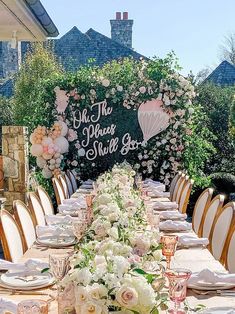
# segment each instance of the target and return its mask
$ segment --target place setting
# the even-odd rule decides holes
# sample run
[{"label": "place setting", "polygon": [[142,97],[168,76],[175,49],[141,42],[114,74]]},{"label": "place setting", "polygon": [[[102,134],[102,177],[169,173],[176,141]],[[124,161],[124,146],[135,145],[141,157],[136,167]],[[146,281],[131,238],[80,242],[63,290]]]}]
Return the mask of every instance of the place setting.
[{"label": "place setting", "polygon": [[52,274],[42,271],[49,268],[49,264],[37,259],[30,259],[24,263],[11,263],[9,262],[5,263],[1,259],[0,266],[0,270],[5,272],[0,275],[0,287],[11,291],[16,294],[19,289],[19,293],[22,291],[27,291],[36,290],[49,287],[53,285],[55,280]]}]

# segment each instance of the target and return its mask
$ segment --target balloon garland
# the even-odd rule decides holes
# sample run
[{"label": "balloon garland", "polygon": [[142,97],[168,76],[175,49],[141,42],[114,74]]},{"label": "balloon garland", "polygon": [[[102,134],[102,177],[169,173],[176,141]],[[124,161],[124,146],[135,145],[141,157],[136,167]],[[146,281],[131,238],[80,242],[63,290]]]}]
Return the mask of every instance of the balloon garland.
[{"label": "balloon garland", "polygon": [[32,145],[30,151],[32,156],[36,157],[36,161],[37,165],[42,171],[42,175],[46,178],[50,178],[54,175],[55,176],[59,175],[61,171],[61,163],[63,159],[63,154],[67,153],[69,149],[69,145],[68,141],[65,137],[68,132],[68,128],[66,124],[61,121],[56,121],[52,127],[53,128],[48,129],[44,126],[38,126],[33,132],[30,137],[30,141]]}]

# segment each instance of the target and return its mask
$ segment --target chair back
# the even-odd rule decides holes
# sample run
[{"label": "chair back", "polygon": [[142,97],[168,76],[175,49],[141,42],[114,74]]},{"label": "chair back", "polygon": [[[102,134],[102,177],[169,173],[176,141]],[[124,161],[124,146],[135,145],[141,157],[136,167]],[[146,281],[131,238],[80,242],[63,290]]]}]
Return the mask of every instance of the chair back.
[{"label": "chair back", "polygon": [[63,191],[62,185],[58,178],[54,177],[53,179],[52,177],[52,181],[55,194],[57,203],[57,205],[63,204],[62,203],[65,198],[64,189]]},{"label": "chair back", "polygon": [[76,192],[78,188],[77,181],[72,171],[68,170],[67,171],[68,176],[70,179],[73,187],[73,191],[74,193]]},{"label": "chair back", "polygon": [[184,213],[182,214],[186,213],[189,200],[192,188],[194,181],[194,180],[188,178],[185,182],[181,195],[179,202],[179,212]]},{"label": "chair back", "polygon": [[184,187],[186,183],[187,180],[188,182],[189,177],[188,175],[184,175],[182,178],[182,180],[180,179],[181,182],[180,182],[176,196],[176,199],[175,200],[178,205],[180,202],[181,197]]},{"label": "chair back", "polygon": [[0,235],[5,259],[12,262],[18,262],[19,259],[23,256],[24,252],[22,234],[20,229],[14,218],[10,213],[3,209],[1,209],[0,214]]},{"label": "chair back", "polygon": [[59,174],[58,178],[60,182],[64,192],[65,198],[68,199],[69,197],[68,187],[64,176],[60,175]]},{"label": "chair back", "polygon": [[73,193],[73,188],[72,183],[68,175],[65,173],[64,176],[67,186],[68,190],[68,196],[71,197]]},{"label": "chair back", "polygon": [[212,226],[209,238],[210,244],[209,243],[209,248],[215,259],[220,260],[222,259],[222,253],[228,236],[232,220],[234,223],[234,217],[235,213],[234,206],[235,203],[230,203],[226,204],[218,214],[215,219]]},{"label": "chair back", "polygon": [[204,190],[198,198],[194,208],[192,220],[192,227],[195,233],[198,234],[199,230],[202,220],[202,218],[209,206],[212,198],[213,193],[213,189],[211,188],[207,188],[209,189]]},{"label": "chair back", "polygon": [[[227,239],[226,240],[222,255],[222,259],[221,261],[225,266],[227,270],[231,273],[235,273],[235,262],[234,264],[235,258],[235,216],[234,214],[231,223],[230,228]],[[231,202],[226,205],[226,206],[230,206],[233,208],[233,212],[235,212],[235,203],[233,202]]]},{"label": "chair back", "polygon": [[22,231],[23,239],[24,250],[26,251],[28,249],[32,246],[36,239],[36,236],[35,229],[31,213],[27,207],[22,201],[18,200],[17,200],[13,202],[13,206],[15,219]]},{"label": "chair back", "polygon": [[202,219],[202,226],[201,231],[199,227],[199,236],[209,238],[211,230],[214,220],[216,216],[222,209],[224,201],[224,196],[222,195],[216,195],[218,196],[214,197],[209,206]]},{"label": "chair back", "polygon": [[43,208],[37,195],[33,192],[29,192],[28,195],[28,202],[30,211],[31,211],[35,226],[37,225],[44,226],[46,225],[45,216],[45,214]]},{"label": "chair back", "polygon": [[174,190],[177,182],[181,176],[182,174],[182,172],[178,172],[172,180],[170,186],[169,193],[170,191],[170,199],[172,200],[173,198]]},{"label": "chair back", "polygon": [[38,186],[36,191],[39,198],[45,214],[48,215],[53,215],[55,214],[53,205],[50,197],[47,192],[42,186]]},{"label": "chair back", "polygon": [[186,175],[185,175],[183,172],[177,181],[175,185],[175,187],[173,193],[172,201],[176,201],[176,199],[178,192],[179,188],[181,184],[184,180]]}]

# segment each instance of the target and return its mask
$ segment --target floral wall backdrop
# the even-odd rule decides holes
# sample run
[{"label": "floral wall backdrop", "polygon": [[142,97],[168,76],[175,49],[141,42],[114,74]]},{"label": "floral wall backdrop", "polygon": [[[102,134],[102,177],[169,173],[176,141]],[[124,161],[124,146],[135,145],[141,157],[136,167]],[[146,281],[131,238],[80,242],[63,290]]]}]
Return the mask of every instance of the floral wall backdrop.
[{"label": "floral wall backdrop", "polygon": [[[137,61],[130,59],[108,63],[101,68],[89,66],[82,68],[75,74],[68,73],[61,76],[56,80],[46,82],[45,106],[45,112],[50,112],[53,121],[45,121],[44,128],[37,128],[31,137],[31,152],[37,159],[37,164],[43,172],[44,177],[48,178],[66,168],[74,168],[82,179],[93,178],[112,167],[114,163],[126,160],[133,165],[136,170],[147,176],[152,176],[169,184],[176,171],[183,169],[189,165],[192,154],[190,143],[195,135],[200,137],[200,133],[204,132],[203,126],[198,130],[194,123],[200,114],[203,122],[203,116],[200,108],[193,105],[193,100],[196,95],[193,86],[190,81],[178,73],[178,67],[172,54],[165,59],[143,60]],[[211,148],[206,141],[206,138],[200,138],[200,145],[202,149],[199,164],[191,164],[192,175],[197,174],[210,153]]]}]

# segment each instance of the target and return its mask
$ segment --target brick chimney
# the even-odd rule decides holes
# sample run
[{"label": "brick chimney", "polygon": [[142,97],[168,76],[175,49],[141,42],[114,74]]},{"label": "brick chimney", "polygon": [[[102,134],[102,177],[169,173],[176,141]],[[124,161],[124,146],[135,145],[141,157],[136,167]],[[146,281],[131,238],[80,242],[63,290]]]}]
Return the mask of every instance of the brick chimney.
[{"label": "brick chimney", "polygon": [[110,20],[111,26],[111,38],[117,42],[129,48],[132,48],[132,34],[133,20],[128,19],[128,12],[123,12],[123,14],[120,13],[122,12],[116,12],[116,19],[114,20]]}]

